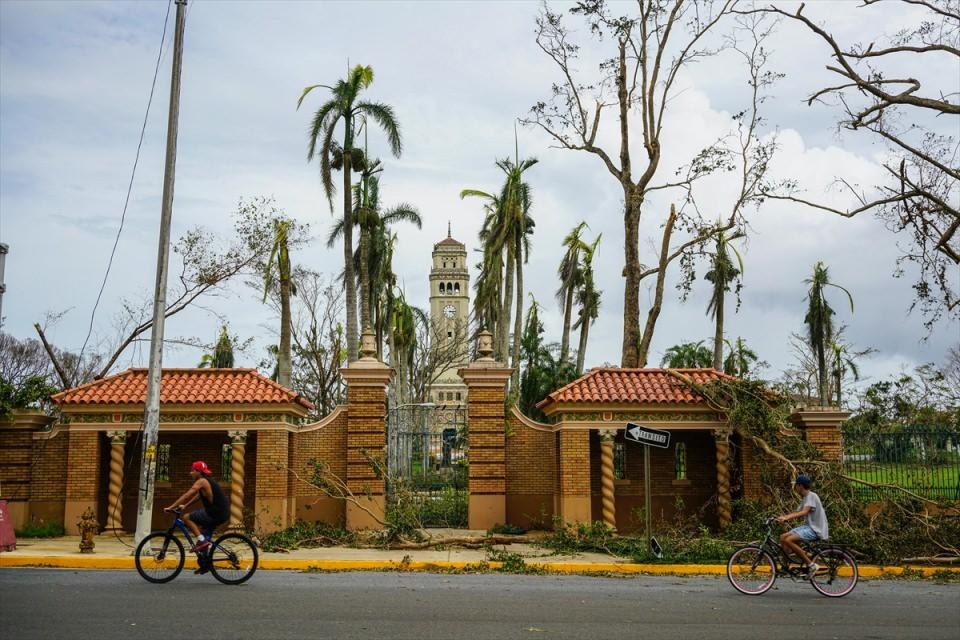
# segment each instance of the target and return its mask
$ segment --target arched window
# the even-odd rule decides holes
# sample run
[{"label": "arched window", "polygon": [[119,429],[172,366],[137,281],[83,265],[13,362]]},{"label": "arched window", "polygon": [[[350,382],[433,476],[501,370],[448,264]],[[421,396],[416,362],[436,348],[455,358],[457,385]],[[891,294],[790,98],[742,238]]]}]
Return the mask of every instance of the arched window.
[{"label": "arched window", "polygon": [[455,283],[454,286],[454,293],[459,294],[460,292],[460,287],[459,283]]},{"label": "arched window", "polygon": [[445,285],[442,281],[439,285],[439,291],[441,294],[445,293]]},{"label": "arched window", "polygon": [[677,442],[675,445],[675,480],[687,480],[687,457],[686,446],[684,442]]}]

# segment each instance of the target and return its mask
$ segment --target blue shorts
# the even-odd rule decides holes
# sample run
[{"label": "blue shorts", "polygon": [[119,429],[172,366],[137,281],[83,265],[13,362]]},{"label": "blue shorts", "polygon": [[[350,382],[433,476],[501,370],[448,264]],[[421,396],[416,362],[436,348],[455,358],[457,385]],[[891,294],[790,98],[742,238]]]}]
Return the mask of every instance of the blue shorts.
[{"label": "blue shorts", "polygon": [[790,533],[798,535],[804,542],[812,542],[817,540],[820,538],[810,526],[805,524],[797,527],[791,530]]}]

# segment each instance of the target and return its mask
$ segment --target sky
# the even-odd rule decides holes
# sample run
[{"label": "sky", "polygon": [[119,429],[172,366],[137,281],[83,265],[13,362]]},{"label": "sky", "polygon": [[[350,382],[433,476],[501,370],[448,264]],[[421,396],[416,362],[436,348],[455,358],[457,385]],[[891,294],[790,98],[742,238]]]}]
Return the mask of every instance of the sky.
[{"label": "sky", "polygon": [[[306,162],[306,126],[322,95],[310,95],[299,111],[295,105],[305,85],[334,82],[352,64],[372,65],[376,73],[368,97],[392,104],[402,125],[404,149],[401,159],[391,157],[381,135],[371,134],[371,151],[385,160],[380,192],[384,204],[411,202],[424,218],[423,230],[400,226],[394,267],[410,301],[427,308],[430,247],[446,235],[447,224],[472,254],[482,219],[480,203],[458,198],[463,187],[497,190],[502,178],[493,161],[514,154],[514,126],[560,77],[533,40],[538,2],[381,3],[239,2],[196,0],[189,5],[185,40],[173,237],[198,224],[226,236],[239,199],[268,195],[293,218],[310,224],[317,239],[292,257],[297,263],[328,274],[339,272],[343,253],[322,241],[333,219],[321,189],[317,165]],[[75,351],[82,345],[120,219],[162,32],[168,2],[22,2],[0,1],[0,241],[8,244],[3,330],[20,338],[35,337],[32,327],[49,313],[67,312],[48,330],[52,342]],[[925,362],[941,362],[948,348],[960,342],[960,325],[943,321],[928,332],[919,313],[910,313],[912,274],[894,278],[899,240],[870,215],[849,220],[786,203],[771,202],[748,214],[750,236],[741,246],[745,267],[741,306],[726,319],[729,337],[743,336],[769,365],[772,378],[794,362],[787,338],[803,329],[807,277],[818,259],[829,265],[832,279],[850,289],[856,304],[853,314],[838,294],[831,301],[854,346],[878,350],[860,365],[866,382],[897,373]],[[563,236],[582,219],[589,224],[588,238],[603,233],[595,268],[603,305],[587,351],[587,366],[619,362],[622,324],[622,191],[596,158],[552,147],[542,131],[518,128],[519,153],[540,160],[526,175],[534,193],[537,225],[525,280],[543,307],[548,339],[559,339],[562,320],[553,296]],[[831,81],[824,46],[793,24],[781,24],[771,44],[770,68],[784,74],[764,106],[765,136],[776,135],[779,146],[772,170],[776,177],[796,179],[816,199],[846,207],[850,202],[830,184],[841,174],[864,186],[876,181],[885,150],[866,137],[837,132],[835,108],[805,105],[804,97]],[[141,301],[153,294],[170,74],[171,10],[167,41],[123,232],[94,324],[93,343],[110,339],[125,300]],[[700,148],[731,129],[732,115],[746,106],[746,70],[731,54],[700,62],[682,76],[666,122],[663,181]],[[255,341],[237,364],[255,367],[274,337],[276,321],[257,293],[240,284],[167,321],[166,334],[214,341],[221,316],[229,318],[231,332]],[[845,42],[861,41],[915,24],[917,12],[898,6],[858,10],[859,2],[808,2],[806,12]],[[680,301],[672,272],[649,363],[658,364],[664,350],[679,342],[712,338],[712,323],[705,313],[708,290],[701,267],[690,298]],[[641,233],[641,262],[654,263],[659,226],[678,194],[662,193],[645,203]],[[729,177],[706,181],[697,194],[705,216],[719,216],[733,195]],[[581,71],[590,79],[610,44],[591,41],[582,23],[569,19],[585,49]],[[947,61],[910,72],[951,82],[960,90],[960,70]],[[202,353],[194,348],[166,348],[166,366],[195,366]],[[126,352],[118,366],[146,366],[146,348]],[[600,134],[601,144],[615,144],[612,119]],[[653,294],[641,289],[642,318]]]}]

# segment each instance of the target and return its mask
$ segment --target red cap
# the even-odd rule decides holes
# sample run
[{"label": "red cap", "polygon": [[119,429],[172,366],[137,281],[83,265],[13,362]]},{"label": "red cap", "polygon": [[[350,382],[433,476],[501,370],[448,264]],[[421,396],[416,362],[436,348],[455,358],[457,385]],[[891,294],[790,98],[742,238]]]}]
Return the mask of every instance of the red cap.
[{"label": "red cap", "polygon": [[194,461],[191,466],[191,470],[197,471],[205,476],[211,476],[212,472],[206,462],[202,461]]}]

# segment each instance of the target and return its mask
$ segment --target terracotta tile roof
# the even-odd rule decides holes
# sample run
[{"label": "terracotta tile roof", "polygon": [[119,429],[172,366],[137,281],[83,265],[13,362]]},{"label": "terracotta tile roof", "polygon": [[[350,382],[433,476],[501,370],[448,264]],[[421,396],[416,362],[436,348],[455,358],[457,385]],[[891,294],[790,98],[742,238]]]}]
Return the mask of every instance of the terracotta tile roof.
[{"label": "terracotta tile roof", "polygon": [[[635,403],[695,404],[705,402],[704,398],[664,369],[652,368],[641,369],[619,368],[597,368],[550,394],[536,406],[540,407],[556,402],[589,403]],[[703,384],[721,378],[731,378],[725,374],[709,368],[674,369],[672,370],[688,377],[696,383]]]},{"label": "terracotta tile roof", "polygon": [[465,247],[464,244],[456,240],[451,237],[448,237],[435,244],[435,246],[450,246]]},{"label": "terracotta tile roof", "polygon": [[[295,403],[307,408],[313,408],[313,404],[289,390],[261,375],[254,369],[164,368],[161,380],[161,404],[272,404]],[[132,368],[120,373],[55,394],[52,399],[57,405],[141,404],[145,402],[147,374],[146,368]]]}]

